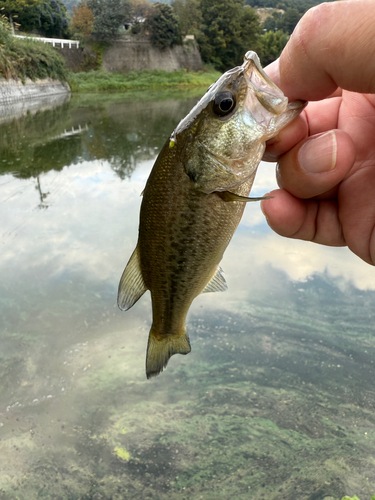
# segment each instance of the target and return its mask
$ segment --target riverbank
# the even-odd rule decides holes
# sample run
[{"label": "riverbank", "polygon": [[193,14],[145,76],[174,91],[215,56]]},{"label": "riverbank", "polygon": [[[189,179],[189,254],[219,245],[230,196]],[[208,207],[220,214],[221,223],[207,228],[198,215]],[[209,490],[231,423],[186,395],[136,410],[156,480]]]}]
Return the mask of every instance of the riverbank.
[{"label": "riverbank", "polygon": [[0,21],[0,37],[1,41],[0,48],[0,75],[7,80],[13,79],[24,82],[28,78],[33,80],[49,78],[55,80],[66,81],[66,71],[63,57],[49,44],[38,42],[31,38],[27,39],[14,38],[8,31],[8,28]]},{"label": "riverbank", "polygon": [[[6,102],[31,98],[43,95],[53,95],[57,93],[77,92],[82,93],[124,91],[153,90],[175,88],[183,88],[206,87],[213,83],[221,74],[213,69],[201,70],[202,64],[200,59],[194,62],[197,56],[190,46],[192,54],[184,47],[185,59],[176,57],[167,57],[164,53],[164,59],[169,61],[169,64],[159,65],[156,69],[145,62],[145,53],[137,58],[133,53],[133,60],[128,59],[119,63],[119,54],[115,50],[116,46],[112,47],[115,53],[109,53],[106,59],[102,57],[102,69],[74,72],[66,68],[67,60],[66,55],[59,54],[52,46],[39,42],[32,38],[22,39],[12,37],[6,25],[0,21],[0,37],[5,42],[0,47],[0,102]],[[149,43],[144,43],[139,45],[149,54],[150,50]],[[189,71],[180,65],[184,62],[188,62]],[[134,69],[131,71],[121,71],[120,67]],[[143,67],[148,69],[138,69],[139,64]],[[122,40],[121,48],[126,40]],[[66,49],[71,53],[74,49]],[[190,60],[186,58],[190,54]],[[155,55],[152,60],[157,59]]]},{"label": "riverbank", "polygon": [[73,93],[115,91],[119,92],[133,90],[149,90],[171,88],[188,88],[209,86],[221,76],[220,72],[212,70],[193,72],[182,69],[173,72],[158,70],[151,70],[133,71],[124,74],[118,73],[111,73],[101,70],[87,72],[73,73],[69,73],[68,78],[68,82]]},{"label": "riverbank", "polygon": [[67,83],[62,83],[61,81],[48,78],[33,80],[26,78],[23,82],[18,79],[11,79],[7,80],[0,77],[0,103],[3,107],[4,104],[14,103],[37,98],[45,98],[46,96],[53,97],[57,95],[65,95],[69,93],[70,89]]},{"label": "riverbank", "polygon": [[60,94],[77,93],[81,94],[88,93],[103,93],[122,92],[132,94],[144,91],[176,90],[183,89],[206,88],[220,77],[220,73],[214,70],[193,72],[182,70],[172,72],[157,70],[146,70],[130,72],[126,74],[110,73],[101,70],[84,73],[70,73],[67,78],[68,82],[63,82],[49,78],[33,80],[27,78],[23,80],[12,78],[8,80],[0,77],[0,105],[49,96],[52,97]]}]

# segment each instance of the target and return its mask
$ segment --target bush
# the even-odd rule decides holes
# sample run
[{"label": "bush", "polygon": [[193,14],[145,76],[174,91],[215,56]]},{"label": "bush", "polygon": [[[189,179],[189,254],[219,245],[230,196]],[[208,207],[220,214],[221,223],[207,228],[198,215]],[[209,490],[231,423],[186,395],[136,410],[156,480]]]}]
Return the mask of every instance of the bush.
[{"label": "bush", "polygon": [[[27,78],[34,80],[48,77],[62,81],[66,81],[66,73],[64,60],[51,45],[29,39],[20,39],[9,36],[4,43],[0,43],[0,74],[7,79],[12,78],[19,78],[23,81]],[[2,28],[0,24],[0,40],[2,36]]]},{"label": "bush", "polygon": [[289,36],[281,30],[277,31],[278,32],[270,31],[267,32],[259,38],[258,42],[259,46],[259,56],[261,60],[263,66],[268,65],[279,57],[288,40]]},{"label": "bush", "polygon": [[11,38],[11,31],[9,23],[7,19],[3,16],[1,16],[0,19],[0,46],[2,46],[9,42]]}]

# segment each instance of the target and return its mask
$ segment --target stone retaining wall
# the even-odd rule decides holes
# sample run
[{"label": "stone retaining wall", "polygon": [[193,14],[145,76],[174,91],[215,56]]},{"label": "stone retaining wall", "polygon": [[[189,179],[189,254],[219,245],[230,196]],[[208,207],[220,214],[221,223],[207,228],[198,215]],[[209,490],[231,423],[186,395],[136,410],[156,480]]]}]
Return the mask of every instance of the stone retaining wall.
[{"label": "stone retaining wall", "polygon": [[51,96],[59,94],[67,94],[70,92],[70,88],[68,84],[64,84],[57,80],[53,80],[48,78],[46,79],[33,81],[27,78],[25,84],[18,80],[9,79],[11,80],[0,79],[0,105],[20,101],[27,99],[38,98],[47,96]]},{"label": "stone retaining wall", "polygon": [[40,97],[34,97],[31,99],[26,99],[0,102],[0,125],[9,122],[15,118],[17,119],[29,113],[33,114],[39,111],[43,111],[53,109],[69,101],[71,97],[71,93],[61,94],[57,94]]},{"label": "stone retaining wall", "polygon": [[[172,71],[184,68],[196,71],[200,70],[203,66],[202,61],[198,47],[194,40],[189,40],[183,44],[162,50],[155,48],[146,37],[123,35],[111,44],[103,53],[102,64],[102,68],[109,72],[119,72],[123,73],[145,69],[159,69],[167,71]],[[66,62],[66,67],[74,72],[86,70],[91,64],[95,63],[97,56],[90,47],[90,40],[86,40],[84,48],[71,48],[57,49],[64,58]]]},{"label": "stone retaining wall", "polygon": [[195,71],[202,69],[202,60],[197,45],[193,41],[162,50],[153,47],[147,39],[134,39],[134,37],[124,37],[111,45],[103,54],[103,61],[102,65],[103,69],[112,72],[123,72],[136,71],[144,69],[159,69],[168,71],[172,71],[185,68]]}]

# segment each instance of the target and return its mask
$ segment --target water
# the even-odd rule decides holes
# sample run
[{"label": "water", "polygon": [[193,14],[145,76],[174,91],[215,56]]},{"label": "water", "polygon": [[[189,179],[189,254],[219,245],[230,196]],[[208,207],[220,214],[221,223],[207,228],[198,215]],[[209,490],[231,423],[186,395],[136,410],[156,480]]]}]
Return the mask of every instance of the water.
[{"label": "water", "polygon": [[[140,195],[155,157],[176,124],[198,99],[194,94],[179,94],[87,96],[58,103],[44,102],[41,110],[9,109],[0,118],[0,318],[0,499],[164,500],[205,499],[330,500],[356,494],[363,500],[375,491],[375,388],[373,309],[375,298],[375,270],[342,248],[328,248],[278,237],[268,229],[257,203],[248,205],[242,222],[222,262],[229,288],[227,293],[205,294],[196,299],[187,319],[193,351],[187,356],[173,356],[165,373],[147,382],[144,371],[145,355],[151,313],[148,293],[126,314],[116,308],[118,279],[136,243]],[[275,186],[274,166],[262,163],[252,195],[259,196]]]}]

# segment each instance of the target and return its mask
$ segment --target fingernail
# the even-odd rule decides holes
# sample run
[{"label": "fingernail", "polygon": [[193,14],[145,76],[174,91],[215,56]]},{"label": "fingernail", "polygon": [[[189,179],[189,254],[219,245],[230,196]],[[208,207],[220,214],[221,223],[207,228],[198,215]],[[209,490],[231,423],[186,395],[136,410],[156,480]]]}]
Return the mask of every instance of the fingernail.
[{"label": "fingernail", "polygon": [[279,69],[279,59],[278,59],[274,61],[264,69],[264,70],[271,80],[277,85],[279,85],[280,78]]},{"label": "fingernail", "polygon": [[337,145],[335,131],[330,131],[319,136],[310,139],[299,149],[298,156],[299,164],[303,170],[309,173],[321,173],[330,171],[334,169],[336,165],[337,151]]}]

